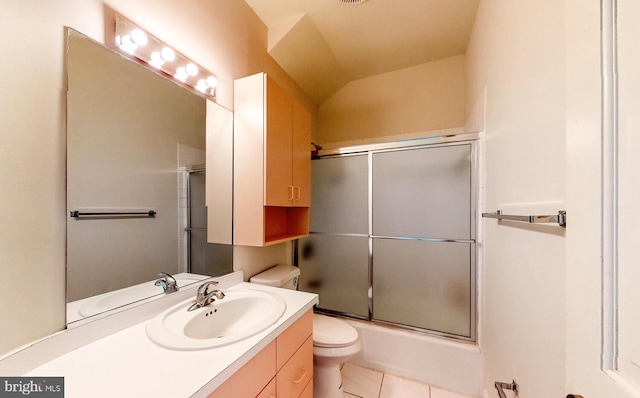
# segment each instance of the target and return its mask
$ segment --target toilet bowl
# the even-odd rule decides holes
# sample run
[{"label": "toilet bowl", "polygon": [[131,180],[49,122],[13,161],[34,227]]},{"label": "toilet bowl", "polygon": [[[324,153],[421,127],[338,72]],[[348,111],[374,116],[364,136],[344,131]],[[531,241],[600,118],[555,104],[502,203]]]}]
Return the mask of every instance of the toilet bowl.
[{"label": "toilet bowl", "polygon": [[[341,365],[363,348],[356,329],[344,321],[327,315],[313,314],[313,340],[314,382],[313,389],[315,398],[343,398],[341,370]],[[250,278],[250,282],[283,288],[296,289],[298,276],[300,272],[298,267],[287,265],[278,265]]]},{"label": "toilet bowl", "polygon": [[314,314],[313,325],[314,383],[314,398],[343,398],[342,388],[341,365],[363,348],[357,332],[352,326],[341,320],[324,315]]}]

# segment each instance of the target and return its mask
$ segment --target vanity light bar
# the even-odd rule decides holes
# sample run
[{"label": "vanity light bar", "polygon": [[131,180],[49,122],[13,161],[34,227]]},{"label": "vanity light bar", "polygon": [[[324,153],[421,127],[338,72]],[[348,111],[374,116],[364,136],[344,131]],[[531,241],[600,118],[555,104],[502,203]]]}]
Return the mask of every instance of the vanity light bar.
[{"label": "vanity light bar", "polygon": [[163,74],[183,84],[200,92],[215,101],[218,80],[215,75],[165,44],[122,16],[115,14],[115,47],[126,55],[149,65]]}]

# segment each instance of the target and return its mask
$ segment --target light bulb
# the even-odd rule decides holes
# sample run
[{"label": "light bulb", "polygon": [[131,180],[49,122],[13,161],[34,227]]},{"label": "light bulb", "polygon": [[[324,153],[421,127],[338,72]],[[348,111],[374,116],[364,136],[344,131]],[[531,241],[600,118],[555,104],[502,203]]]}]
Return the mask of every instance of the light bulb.
[{"label": "light bulb", "polygon": [[161,56],[159,52],[153,52],[150,57],[150,59],[149,64],[157,68],[158,69],[160,69],[164,63],[164,61]]},{"label": "light bulb", "polygon": [[150,58],[152,62],[159,63],[161,64],[165,62],[164,61],[162,58],[160,53],[156,51],[151,54]]},{"label": "light bulb", "polygon": [[196,87],[197,90],[203,92],[201,93],[205,93],[208,87],[207,84],[204,79],[199,79],[201,80],[198,80]]},{"label": "light bulb", "polygon": [[175,58],[175,53],[172,49],[168,47],[165,47],[161,49],[160,55],[164,61],[169,62],[173,61]]},{"label": "light bulb", "polygon": [[173,76],[177,79],[183,82],[185,82],[188,75],[185,68],[183,67],[179,67],[177,70],[175,75]]},{"label": "light bulb", "polygon": [[209,76],[206,80],[206,84],[210,87],[213,88],[217,87],[218,83],[218,79],[217,78],[213,76]]},{"label": "light bulb", "polygon": [[188,75],[192,76],[196,76],[198,73],[198,68],[195,64],[191,63],[189,63],[186,67],[186,71]]},{"label": "light bulb", "polygon": [[119,46],[122,50],[130,54],[130,55],[134,55],[136,48],[137,50],[137,46],[136,44],[132,42],[130,35],[126,35],[122,37],[121,42]]},{"label": "light bulb", "polygon": [[124,37],[123,35],[121,42],[121,46],[129,47],[134,46],[135,46],[135,44],[132,40],[131,36],[129,35],[125,35]]},{"label": "light bulb", "polygon": [[139,46],[143,46],[147,44],[148,40],[147,36],[143,31],[139,29],[136,29],[131,32],[130,38],[132,42]]}]

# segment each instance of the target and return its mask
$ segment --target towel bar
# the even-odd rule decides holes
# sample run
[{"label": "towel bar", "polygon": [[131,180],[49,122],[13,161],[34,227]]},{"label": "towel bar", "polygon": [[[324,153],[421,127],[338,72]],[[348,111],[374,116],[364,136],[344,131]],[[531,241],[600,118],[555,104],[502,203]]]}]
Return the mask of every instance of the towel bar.
[{"label": "towel bar", "polygon": [[70,211],[70,217],[74,218],[78,218],[84,216],[110,216],[114,217],[121,216],[143,216],[154,217],[157,213],[153,210],[141,212],[81,212],[77,210],[72,210],[74,211]]},{"label": "towel bar", "polygon": [[557,223],[561,227],[566,227],[567,220],[566,219],[566,211],[559,211],[557,215],[531,215],[527,216],[513,215],[507,215],[503,214],[499,209],[494,213],[482,213],[482,218],[494,218],[500,220],[506,220],[513,221],[530,223],[534,224],[541,223]]}]

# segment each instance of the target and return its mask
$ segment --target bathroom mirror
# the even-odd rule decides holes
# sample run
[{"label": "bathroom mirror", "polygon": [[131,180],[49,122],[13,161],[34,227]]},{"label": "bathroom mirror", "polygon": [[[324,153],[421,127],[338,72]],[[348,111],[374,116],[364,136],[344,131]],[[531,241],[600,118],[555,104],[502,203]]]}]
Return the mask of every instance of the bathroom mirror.
[{"label": "bathroom mirror", "polygon": [[[160,272],[173,275],[180,286],[197,282],[206,277],[232,272],[232,245],[207,243],[207,210],[212,219],[230,219],[231,206],[205,206],[205,173],[207,134],[232,137],[232,116],[230,111],[136,62],[71,29],[67,31],[67,324],[164,292],[162,287],[154,284]],[[223,169],[216,160],[216,170],[206,169],[207,177],[232,175],[231,163]],[[223,150],[232,153],[230,138],[228,148],[216,147],[216,152]]]}]

